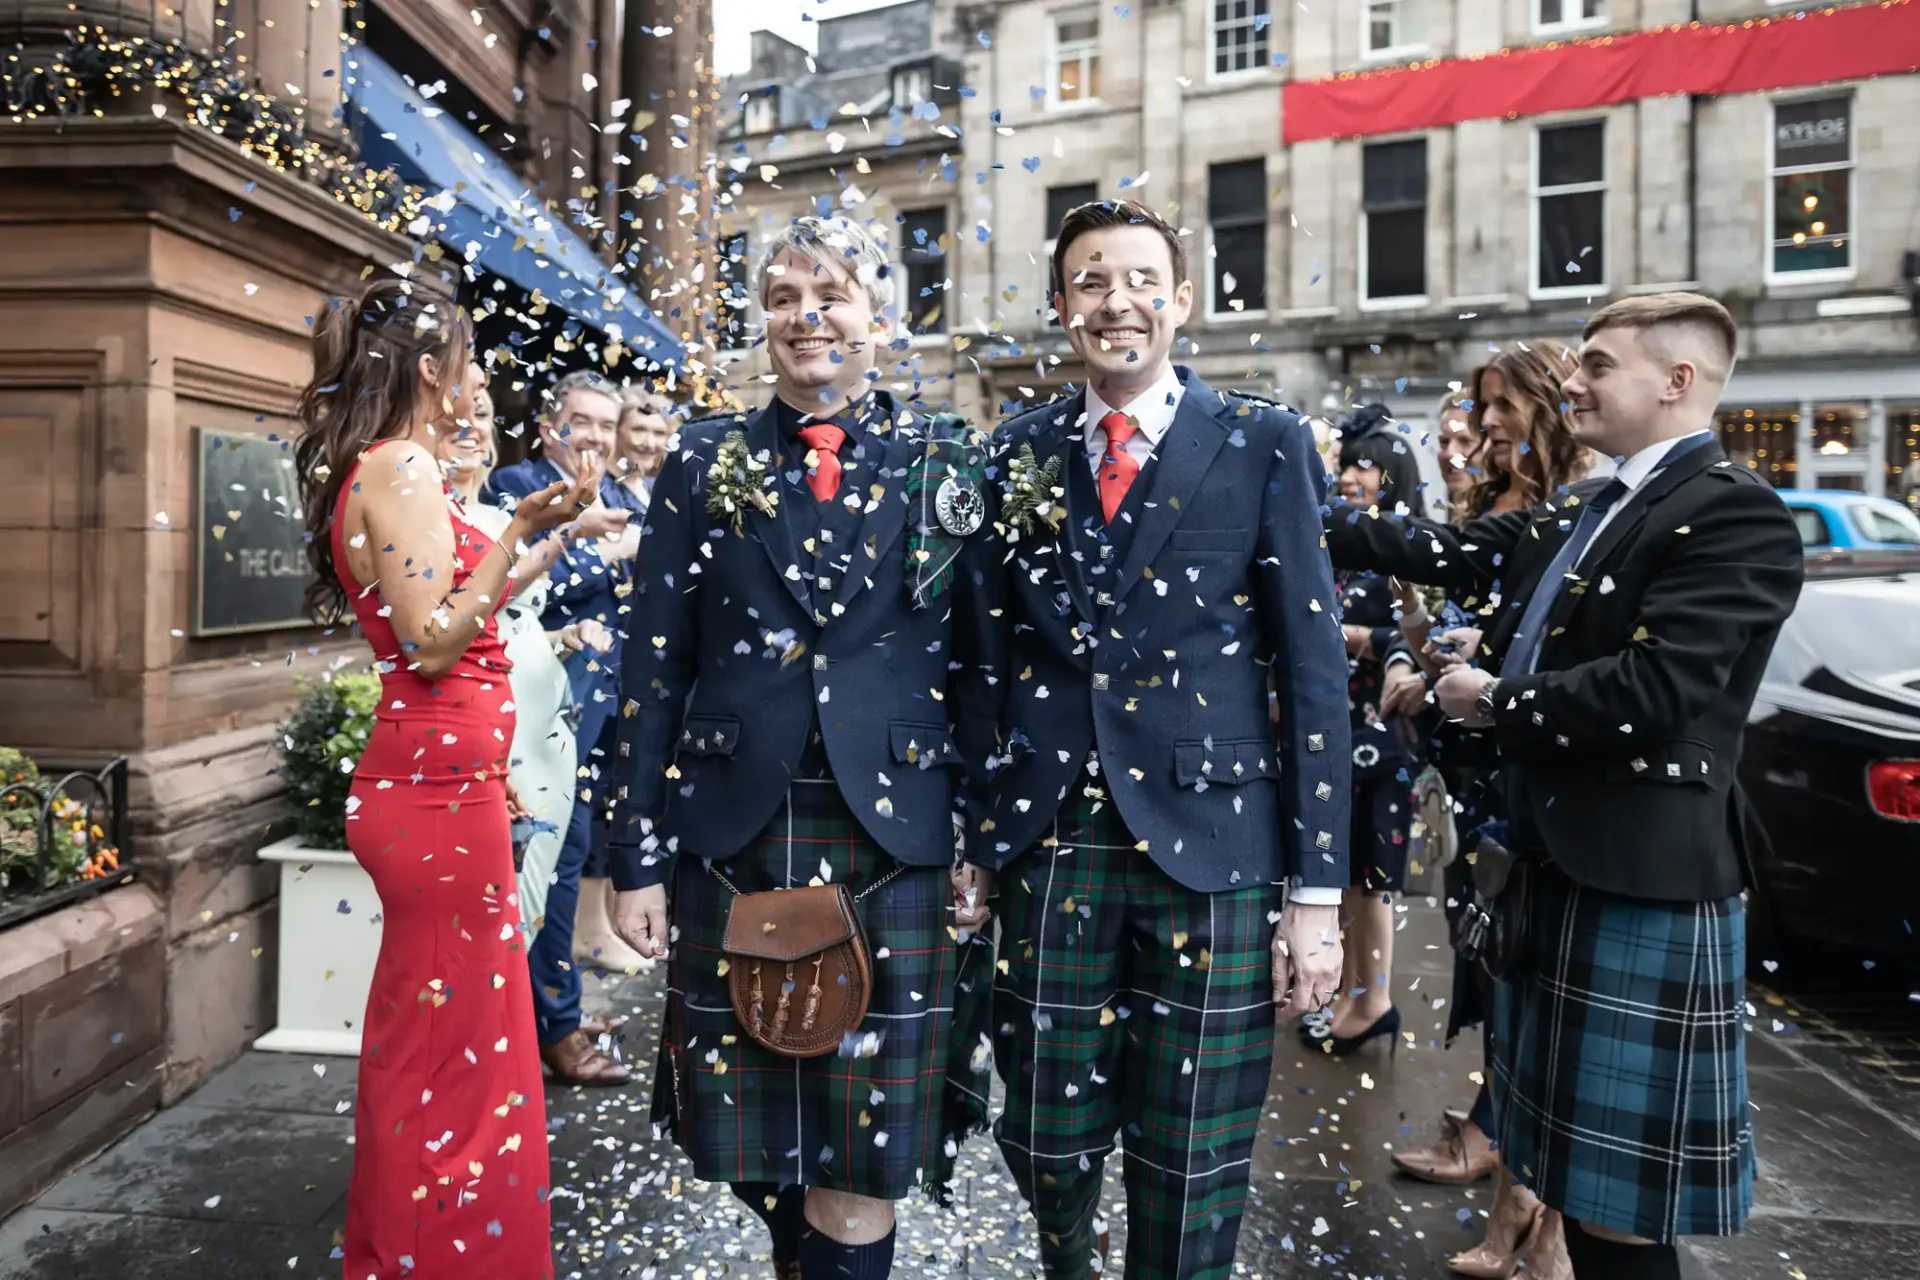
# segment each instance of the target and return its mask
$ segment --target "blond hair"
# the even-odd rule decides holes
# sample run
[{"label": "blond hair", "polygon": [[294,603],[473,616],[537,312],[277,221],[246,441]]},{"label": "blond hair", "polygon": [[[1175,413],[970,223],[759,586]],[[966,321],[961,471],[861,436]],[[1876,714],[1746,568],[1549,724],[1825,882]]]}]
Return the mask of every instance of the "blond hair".
[{"label": "blond hair", "polygon": [[891,269],[887,250],[869,230],[847,218],[808,216],[797,217],[768,243],[758,267],[759,294],[763,307],[775,277],[771,270],[780,254],[788,253],[813,263],[816,267],[847,274],[864,289],[876,317],[882,315],[892,301],[892,289],[888,279]]}]

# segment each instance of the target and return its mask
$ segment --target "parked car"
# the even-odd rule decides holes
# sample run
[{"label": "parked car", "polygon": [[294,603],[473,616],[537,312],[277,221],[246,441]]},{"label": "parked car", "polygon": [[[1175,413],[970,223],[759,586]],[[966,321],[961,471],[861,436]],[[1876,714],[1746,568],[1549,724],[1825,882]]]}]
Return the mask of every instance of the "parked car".
[{"label": "parked car", "polygon": [[1752,711],[1739,767],[1756,882],[1749,896],[1750,961],[1791,961],[1798,940],[1890,962],[1920,962],[1920,549],[1901,553],[1904,569],[1809,563],[1806,587],[1778,641]]},{"label": "parked car", "polygon": [[1900,502],[1846,490],[1788,490],[1780,493],[1797,522],[1809,559],[1823,563],[1898,566],[1900,554],[1920,552],[1920,517]]}]

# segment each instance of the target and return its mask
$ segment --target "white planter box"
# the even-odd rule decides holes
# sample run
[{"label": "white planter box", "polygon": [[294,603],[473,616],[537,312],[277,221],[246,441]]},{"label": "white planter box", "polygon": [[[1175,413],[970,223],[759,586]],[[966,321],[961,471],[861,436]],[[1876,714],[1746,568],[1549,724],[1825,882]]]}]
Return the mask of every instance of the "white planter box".
[{"label": "white planter box", "polygon": [[307,849],[293,837],[261,849],[259,859],[280,864],[278,1026],[253,1045],[260,1050],[357,1057],[373,968],[381,944],[381,904],[372,882],[348,851]]}]

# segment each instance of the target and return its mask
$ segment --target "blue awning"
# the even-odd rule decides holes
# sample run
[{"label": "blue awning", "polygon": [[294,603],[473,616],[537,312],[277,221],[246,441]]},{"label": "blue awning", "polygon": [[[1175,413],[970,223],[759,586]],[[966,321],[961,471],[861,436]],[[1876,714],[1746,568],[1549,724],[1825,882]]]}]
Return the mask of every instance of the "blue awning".
[{"label": "blue awning", "polygon": [[577,231],[561,222],[490,147],[414,89],[398,71],[361,45],[346,54],[347,87],[352,123],[360,125],[362,158],[376,167],[391,164],[407,179],[432,193],[422,220],[408,230],[440,241],[470,264],[504,277],[569,314],[619,340],[647,360],[676,365],[684,356],[684,346],[636,296],[636,283],[613,274]]}]

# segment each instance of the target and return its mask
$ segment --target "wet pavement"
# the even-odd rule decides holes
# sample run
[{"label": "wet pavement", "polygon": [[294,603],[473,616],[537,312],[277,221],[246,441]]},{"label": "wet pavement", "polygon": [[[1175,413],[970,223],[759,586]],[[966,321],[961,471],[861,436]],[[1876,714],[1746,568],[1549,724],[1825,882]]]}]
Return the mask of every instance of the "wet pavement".
[{"label": "wet pavement", "polygon": [[[252,1053],[0,1225],[0,1280],[214,1280],[339,1276],[333,1256],[345,1210],[355,1062]],[[1305,1052],[1290,1033],[1280,1041],[1236,1269],[1237,1276],[1321,1275],[1385,1280],[1445,1276],[1447,1255],[1477,1242],[1492,1184],[1457,1191],[1392,1176],[1389,1152],[1428,1143],[1443,1107],[1468,1104],[1480,1069],[1477,1035],[1442,1049],[1451,960],[1439,911],[1415,899],[1398,934],[1397,1000],[1407,1023],[1397,1053],[1378,1043],[1343,1061]],[[1745,1237],[1688,1243],[1683,1261],[1689,1280],[1782,1276],[1790,1280],[1888,1280],[1916,1275],[1920,1232],[1920,1015],[1895,981],[1842,978],[1795,986],[1796,999],[1754,989],[1750,1060],[1760,1159],[1759,1208]],[[765,1233],[720,1187],[694,1182],[672,1145],[654,1140],[647,1118],[652,1044],[661,1008],[658,971],[616,981],[592,980],[591,1005],[635,1013],[623,1043],[646,1070],[626,1090],[549,1089],[557,1275],[582,1280],[701,1280],[771,1276]],[[953,1210],[915,1201],[902,1207],[896,1276],[1028,1277],[1037,1273],[1034,1234],[990,1139],[976,1139],[965,1149]],[[1107,1208],[1119,1214],[1118,1159],[1109,1162]],[[1114,1221],[1116,1253],[1124,1252],[1124,1222]]]}]

